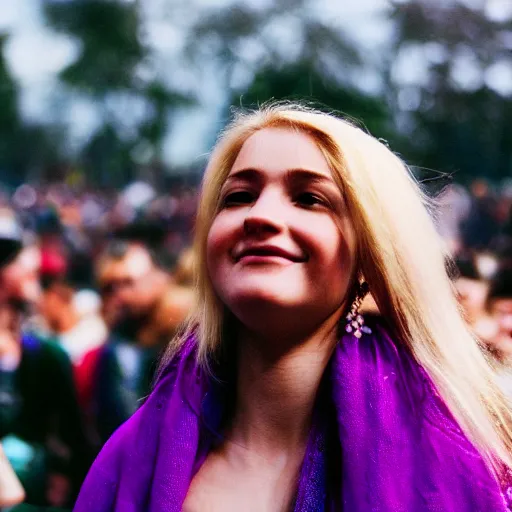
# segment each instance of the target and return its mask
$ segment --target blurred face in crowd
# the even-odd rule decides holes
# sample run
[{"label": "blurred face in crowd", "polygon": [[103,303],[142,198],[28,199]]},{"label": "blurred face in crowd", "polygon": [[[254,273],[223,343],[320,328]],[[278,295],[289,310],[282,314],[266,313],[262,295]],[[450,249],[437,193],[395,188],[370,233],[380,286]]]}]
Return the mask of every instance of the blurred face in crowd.
[{"label": "blurred face in crowd", "polygon": [[469,322],[476,320],[480,316],[484,314],[486,301],[489,291],[489,284],[482,280],[472,279],[465,277],[460,277],[455,282],[455,286],[458,296],[459,301],[464,311]]},{"label": "blurred face in crowd", "polygon": [[0,270],[0,276],[1,296],[10,301],[15,301],[21,303],[30,304],[37,303],[40,297],[41,292],[39,280],[39,275],[41,260],[40,249],[34,245],[22,249],[15,259]]},{"label": "blurred face in crowd", "polygon": [[74,290],[69,286],[63,283],[57,282],[52,285],[42,293],[40,302],[39,309],[50,329],[54,332],[60,332],[61,327],[71,321],[70,315],[75,317],[75,313],[72,309]]},{"label": "blurred face in crowd", "polygon": [[471,184],[471,190],[474,196],[478,198],[486,197],[489,191],[488,185],[485,181],[481,180],[474,180]]},{"label": "blurred face in crowd", "polygon": [[139,317],[149,312],[158,299],[161,289],[158,285],[159,272],[155,267],[147,250],[141,246],[134,245],[129,248],[124,256],[119,259],[111,259],[105,262],[99,276],[101,294],[103,301],[103,308],[107,323],[112,324],[126,316]]},{"label": "blurred face in crowd", "polygon": [[489,308],[491,314],[498,324],[498,333],[494,341],[495,348],[501,352],[510,356],[512,356],[512,297],[507,297],[505,298],[497,298],[492,300]]},{"label": "blurred face in crowd", "polygon": [[221,191],[221,207],[211,227],[207,241],[207,266],[214,288],[224,303],[247,328],[258,329],[264,326],[291,329],[287,322],[301,329],[301,320],[318,326],[338,310],[343,303],[354,268],[355,234],[347,213],[340,189],[333,179],[329,166],[320,149],[308,135],[284,129],[263,129],[251,136],[244,144]]}]

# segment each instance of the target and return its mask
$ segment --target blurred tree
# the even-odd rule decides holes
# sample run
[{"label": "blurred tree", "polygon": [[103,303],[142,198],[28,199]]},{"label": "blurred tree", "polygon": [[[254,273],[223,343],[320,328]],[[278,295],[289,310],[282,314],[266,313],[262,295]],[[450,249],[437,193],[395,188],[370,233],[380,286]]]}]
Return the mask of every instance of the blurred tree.
[{"label": "blurred tree", "polygon": [[134,178],[134,166],[130,155],[133,148],[133,143],[128,142],[121,140],[117,133],[115,128],[110,125],[104,125],[92,138],[83,150],[81,157],[85,168],[89,170],[89,177],[93,183],[98,184],[104,187],[115,187],[126,183]]},{"label": "blurred tree", "polygon": [[191,60],[213,59],[226,72],[228,80],[232,80],[234,74],[242,68],[256,72],[263,67],[290,64],[298,61],[309,62],[317,71],[346,74],[349,69],[362,65],[361,57],[354,43],[334,24],[319,18],[321,11],[314,8],[308,0],[283,0],[254,6],[246,2],[238,2],[222,8],[217,7],[205,9],[189,29],[185,52]]},{"label": "blurred tree", "polygon": [[[361,83],[370,63],[333,17],[329,17],[310,0],[285,0],[278,2],[231,2],[225,7],[211,6],[191,0],[155,1],[150,5],[165,4],[170,16],[170,25],[181,38],[174,59],[182,74],[173,74],[175,68],[158,65],[149,33],[156,18],[148,19],[149,0],[43,0],[44,12],[50,26],[78,41],[78,57],[59,74],[62,82],[73,96],[95,105],[100,124],[76,158],[88,177],[116,186],[135,176],[140,168],[161,168],[161,154],[176,110],[196,103],[193,94],[184,94],[170,83],[180,82],[202,91],[211,84],[221,95],[219,103],[247,106],[273,98],[301,98],[342,112],[361,121],[375,135],[386,139],[414,165],[446,171],[456,171],[459,179],[483,174],[495,178],[511,175],[512,129],[507,120],[512,112],[510,88],[498,92],[489,79],[500,66],[511,69],[512,21],[492,19],[481,9],[470,9],[466,1],[397,0],[389,11],[395,26],[395,42],[384,69],[385,96],[362,93]],[[0,52],[0,84],[3,106],[0,116],[0,166],[29,172],[37,162],[52,162],[68,139],[54,126],[25,128],[17,113],[17,84],[11,79]],[[59,98],[60,105],[66,105],[66,98]]]},{"label": "blurred tree", "polygon": [[489,77],[501,66],[501,72],[510,73],[512,69],[512,19],[493,20],[486,14],[484,1],[481,9],[467,7],[467,2],[432,2],[428,0],[413,0],[394,4],[392,15],[396,27],[395,50],[390,56],[388,80],[389,101],[396,114],[397,126],[402,135],[402,150],[416,165],[455,173],[455,179],[465,181],[477,176],[485,176],[493,181],[512,176],[512,91],[511,84],[501,92],[490,87]]},{"label": "blurred tree", "polygon": [[3,183],[13,186],[20,184],[23,180],[29,177],[37,179],[41,175],[43,167],[53,165],[58,159],[58,134],[51,130],[45,130],[42,126],[24,123],[19,114],[18,107],[18,85],[11,76],[4,57],[4,47],[7,39],[7,35],[0,35],[0,99],[1,103],[0,114],[0,174]]},{"label": "blurred tree", "polygon": [[161,144],[169,129],[169,119],[177,108],[193,104],[193,98],[170,89],[168,85],[154,77],[146,78],[141,70],[149,57],[148,49],[142,44],[140,39],[141,23],[139,12],[139,2],[124,2],[117,0],[70,0],[66,1],[46,0],[45,7],[46,16],[51,26],[77,39],[81,45],[78,58],[60,73],[61,80],[78,94],[88,96],[100,107],[101,124],[84,149],[81,155],[84,165],[93,171],[88,175],[106,181],[110,185],[120,185],[132,178],[141,162],[137,161],[135,148],[145,146],[145,165],[153,162],[158,168],[162,150]]},{"label": "blurred tree", "polygon": [[132,87],[133,70],[145,55],[145,50],[139,42],[138,33],[138,20],[136,4],[118,2],[107,0],[70,0],[65,2],[46,1],[45,8],[47,19],[56,30],[65,32],[79,39],[81,46],[81,50],[77,60],[61,72],[61,78],[70,85],[87,90],[100,96],[116,89],[124,89]]},{"label": "blurred tree", "polygon": [[[0,35],[0,83],[2,98],[2,109],[0,109],[0,127],[3,136],[7,132],[7,128],[14,128],[19,124],[19,120],[17,106],[18,97],[16,84],[9,72],[4,56],[4,48],[7,37],[6,35]],[[0,155],[6,154],[3,150]]]},{"label": "blurred tree", "polygon": [[245,91],[234,91],[231,102],[233,106],[253,107],[271,99],[276,100],[284,99],[306,101],[312,106],[337,111],[375,135],[386,139],[393,138],[392,126],[390,124],[391,115],[385,104],[380,98],[369,96],[350,86],[341,84],[333,78],[318,73],[310,63],[306,61],[290,65],[279,69],[275,67],[264,68],[256,74],[253,81]]},{"label": "blurred tree", "polygon": [[316,8],[309,0],[286,0],[256,5],[238,2],[221,9],[217,8],[208,10],[192,24],[185,50],[191,60],[214,62],[224,72],[224,86],[229,92],[228,106],[254,106],[270,99],[290,99],[305,100],[315,105],[337,110],[365,125],[368,130],[375,135],[388,139],[393,138],[390,121],[392,117],[382,98],[366,94],[359,89],[359,83],[365,64],[358,47],[336,23],[336,19],[326,19],[323,10]]},{"label": "blurred tree", "polygon": [[4,54],[4,48],[7,36],[3,35],[0,38],[0,90],[2,107],[0,110],[0,170],[6,181],[11,181],[18,171],[18,167],[23,163],[19,160],[21,156],[16,149],[17,139],[22,129],[21,122],[18,115],[17,104],[18,98],[16,84],[10,74],[5,61]]}]

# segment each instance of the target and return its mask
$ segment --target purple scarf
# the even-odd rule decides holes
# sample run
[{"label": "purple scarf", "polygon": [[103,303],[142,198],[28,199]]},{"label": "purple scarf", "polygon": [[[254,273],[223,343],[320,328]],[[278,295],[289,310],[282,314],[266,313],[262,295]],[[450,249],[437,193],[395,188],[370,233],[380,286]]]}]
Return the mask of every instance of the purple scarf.
[{"label": "purple scarf", "polygon": [[[478,453],[459,428],[421,367],[377,325],[372,334],[359,339],[346,334],[338,344],[328,369],[320,400],[331,404],[332,415],[316,414],[298,483],[294,512],[343,510],[352,512],[505,512],[512,488],[501,490]],[[215,427],[217,406],[211,382],[195,363],[195,344],[191,339],[171,364],[146,402],[108,441],[88,474],[75,508],[75,512],[180,512],[191,481],[207,454],[212,438],[203,418]]]}]

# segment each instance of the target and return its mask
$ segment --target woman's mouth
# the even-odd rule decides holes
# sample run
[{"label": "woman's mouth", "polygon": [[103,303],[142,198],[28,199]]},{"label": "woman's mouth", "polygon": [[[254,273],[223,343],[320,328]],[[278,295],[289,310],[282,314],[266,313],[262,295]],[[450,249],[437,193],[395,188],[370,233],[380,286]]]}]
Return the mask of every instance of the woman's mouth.
[{"label": "woman's mouth", "polygon": [[245,262],[266,262],[276,260],[287,260],[294,263],[302,262],[306,261],[306,258],[291,251],[289,251],[280,247],[271,245],[251,245],[240,248],[240,250],[235,253],[235,261],[238,262],[243,260]]}]

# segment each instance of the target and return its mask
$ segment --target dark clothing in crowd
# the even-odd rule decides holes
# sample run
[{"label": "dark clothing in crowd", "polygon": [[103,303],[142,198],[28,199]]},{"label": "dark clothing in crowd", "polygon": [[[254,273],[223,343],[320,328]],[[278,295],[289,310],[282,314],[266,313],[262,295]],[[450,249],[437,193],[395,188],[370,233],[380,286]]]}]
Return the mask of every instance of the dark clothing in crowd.
[{"label": "dark clothing in crowd", "polygon": [[26,502],[35,505],[47,505],[46,493],[49,475],[62,475],[69,481],[71,488],[69,504],[74,500],[84,475],[91,461],[82,425],[82,420],[75,392],[70,361],[64,351],[52,342],[40,339],[32,334],[24,334],[22,341],[22,357],[18,366],[13,369],[6,368],[0,369],[0,434],[6,454],[12,465],[26,492]]},{"label": "dark clothing in crowd", "polygon": [[472,203],[468,217],[462,222],[461,231],[464,246],[469,249],[478,250],[482,250],[488,248],[498,234],[500,227],[495,216],[496,201],[491,197],[473,198]]},{"label": "dark clothing in crowd", "polygon": [[101,448],[115,430],[131,416],[139,407],[143,398],[149,394],[156,364],[157,352],[153,347],[142,347],[124,338],[112,336],[106,344],[90,352],[86,357],[82,366],[84,375],[81,381],[81,388],[85,390],[84,397],[87,414],[94,444]]}]

